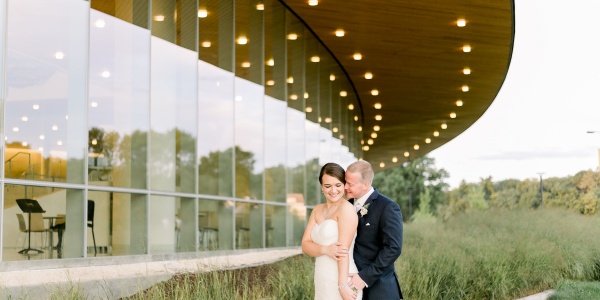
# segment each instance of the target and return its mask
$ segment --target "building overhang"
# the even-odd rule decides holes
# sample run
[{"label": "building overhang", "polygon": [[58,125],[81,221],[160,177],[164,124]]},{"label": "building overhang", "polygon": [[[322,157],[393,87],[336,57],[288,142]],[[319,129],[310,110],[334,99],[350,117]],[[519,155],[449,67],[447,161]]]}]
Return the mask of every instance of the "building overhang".
[{"label": "building overhang", "polygon": [[[514,0],[484,1],[466,1],[456,0],[434,1],[383,0],[359,1],[328,0],[319,2],[317,6],[310,6],[307,0],[284,0],[285,4],[306,24],[331,52],[345,70],[357,93],[363,112],[362,129],[364,145],[369,146],[368,151],[363,151],[363,159],[370,161],[374,166],[390,167],[426,154],[455,138],[477,121],[492,103],[499,91],[507,74],[511,58],[514,38]],[[335,33],[339,29],[344,29],[344,37],[338,37]],[[466,21],[465,27],[459,27],[457,23],[460,18]],[[361,61],[353,58],[355,52],[362,55]],[[365,79],[366,72],[374,74],[372,79]],[[379,92],[377,96],[371,95],[374,88]],[[470,46],[470,52],[465,52],[463,46]],[[470,68],[470,74],[464,74],[464,68]],[[382,104],[380,109],[375,108],[376,103]],[[373,144],[368,145],[368,139],[373,139]],[[468,91],[463,91],[463,86],[468,86]],[[462,106],[457,106],[457,101],[462,101]],[[375,120],[379,114],[382,120]],[[379,132],[373,129],[379,125]],[[378,137],[372,138],[373,132]]]}]

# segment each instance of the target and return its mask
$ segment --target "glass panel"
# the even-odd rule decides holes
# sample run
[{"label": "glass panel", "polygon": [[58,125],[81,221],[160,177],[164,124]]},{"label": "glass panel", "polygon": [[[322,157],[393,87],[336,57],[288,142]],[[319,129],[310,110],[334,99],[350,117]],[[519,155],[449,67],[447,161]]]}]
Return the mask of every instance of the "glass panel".
[{"label": "glass panel", "polygon": [[318,178],[321,166],[319,162],[319,146],[320,142],[319,137],[319,130],[320,126],[316,123],[307,120],[305,123],[305,140],[306,158],[307,164],[306,168],[307,204],[310,205],[321,203],[321,189],[318,180]]},{"label": "glass panel", "polygon": [[198,205],[199,209],[198,214],[199,245],[201,250],[228,250],[233,249],[233,236],[234,232],[233,227],[233,208],[234,202],[230,200],[223,201],[219,200],[214,200],[200,199]]},{"label": "glass panel", "polygon": [[197,212],[196,199],[192,198],[181,198],[177,197],[176,199],[177,213],[175,219],[176,249],[177,252],[193,252],[197,251],[199,233],[196,224]]},{"label": "glass panel", "polygon": [[234,70],[233,61],[234,39],[233,0],[207,0],[205,1],[199,1],[198,11],[199,31],[199,59],[219,67],[230,72]]},{"label": "glass panel", "polygon": [[265,94],[281,100],[286,100],[286,82],[287,78],[286,69],[286,41],[285,20],[286,12],[282,5],[277,0],[268,0],[264,2],[265,6],[265,14],[264,37],[265,44],[264,48],[265,54],[264,60],[266,64],[265,71]]},{"label": "glass panel", "polygon": [[112,16],[116,17],[129,23],[134,24],[143,28],[149,28],[149,1],[147,0],[126,1],[110,0],[90,0],[91,8]]},{"label": "glass panel", "polygon": [[259,204],[236,202],[236,232],[235,230],[236,237],[235,244],[236,242],[236,249],[263,248],[263,205]]},{"label": "glass panel", "polygon": [[264,89],[263,87],[247,81],[243,79],[235,78],[235,135],[236,139],[235,168],[235,177],[236,197],[246,199],[264,199],[263,190],[264,150],[264,118],[263,105]]},{"label": "glass panel", "polygon": [[289,194],[287,201],[288,205],[287,209],[288,215],[288,223],[287,227],[288,237],[288,246],[297,246],[301,244],[301,241],[304,231],[307,217],[306,212],[306,208],[303,196],[300,194]]},{"label": "glass panel", "polygon": [[286,127],[281,125],[286,123],[286,118],[287,106],[285,101],[281,101],[265,95],[265,145],[267,145],[265,148],[265,200],[271,201],[275,201],[284,203],[286,198],[286,140]]},{"label": "glass panel", "polygon": [[[106,185],[107,182],[113,186],[131,188],[146,188],[146,176],[139,176],[146,173],[146,164],[147,136],[149,119],[150,71],[150,35],[148,31],[92,10],[90,14],[90,63],[88,126],[88,183],[94,185]],[[108,54],[104,49],[116,49]]]},{"label": "glass panel", "polygon": [[[84,183],[84,159],[86,143],[86,133],[85,124],[87,96],[87,44],[80,41],[87,41],[88,1],[61,1],[57,2],[37,1],[11,1],[8,6],[7,35],[6,79],[5,128],[10,128],[5,135],[5,154],[6,178]],[[41,18],[31,11],[43,12],[62,22],[48,22],[47,18]]]},{"label": "glass panel", "polygon": [[149,215],[149,249],[151,254],[156,254],[173,253],[176,251],[177,235],[177,219],[176,198],[168,196],[160,196],[152,195],[150,199],[151,199]]},{"label": "glass panel", "polygon": [[235,70],[236,76],[242,78],[246,79],[261,85],[263,84],[263,71],[264,67],[263,60],[263,19],[264,5],[257,4],[257,2],[248,0],[235,0],[235,36],[236,40],[235,49],[235,61],[236,59]]},{"label": "glass panel", "polygon": [[[150,178],[152,189],[168,191],[195,192],[194,163],[196,130],[196,95],[197,91],[196,66],[197,61],[195,52],[187,50],[153,37],[152,43],[151,98],[151,113]],[[165,60],[164,57],[171,57],[171,60]]]},{"label": "glass panel", "polygon": [[171,43],[179,45],[193,51],[196,50],[197,21],[198,17],[196,10],[197,4],[197,0],[163,0],[159,1],[151,1],[152,5],[152,35],[165,40]]},{"label": "glass panel", "polygon": [[198,65],[198,104],[198,145],[197,149],[199,162],[198,173],[199,171],[198,181],[199,193],[212,195],[233,196],[233,165],[234,127],[234,116],[233,83],[234,75],[207,63],[200,61]]},{"label": "glass panel", "polygon": [[265,208],[266,222],[265,220],[266,236],[266,247],[286,247],[286,206],[280,206],[266,205]]}]

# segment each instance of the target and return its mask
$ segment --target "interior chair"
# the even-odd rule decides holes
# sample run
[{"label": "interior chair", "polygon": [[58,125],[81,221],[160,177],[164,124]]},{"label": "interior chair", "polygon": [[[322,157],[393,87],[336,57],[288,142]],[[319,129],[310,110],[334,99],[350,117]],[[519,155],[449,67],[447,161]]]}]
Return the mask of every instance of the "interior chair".
[{"label": "interior chair", "polygon": [[16,215],[18,220],[19,228],[19,234],[17,237],[17,241],[15,242],[15,246],[17,246],[18,240],[23,233],[25,236],[22,243],[21,248],[24,248],[27,240],[27,235],[28,231],[26,222],[22,213],[17,213]]},{"label": "interior chair", "polygon": [[92,200],[88,200],[87,222],[87,228],[91,228],[94,246],[94,253],[97,254],[97,250],[95,238],[94,229],[94,220],[95,202]]},{"label": "interior chair", "polygon": [[49,232],[51,230],[45,227],[43,217],[41,213],[31,213],[31,223],[29,227],[27,227],[25,219],[22,213],[16,213],[19,224],[20,231],[28,234],[30,230],[32,234],[33,233],[40,233],[42,240],[42,247],[44,244],[44,234]]},{"label": "interior chair", "polygon": [[[58,237],[57,250],[60,253],[62,250],[62,244],[64,231],[66,228],[66,215],[64,214],[57,214],[57,216],[53,225],[51,228],[52,231],[58,233]],[[53,247],[53,245],[50,246]]]}]

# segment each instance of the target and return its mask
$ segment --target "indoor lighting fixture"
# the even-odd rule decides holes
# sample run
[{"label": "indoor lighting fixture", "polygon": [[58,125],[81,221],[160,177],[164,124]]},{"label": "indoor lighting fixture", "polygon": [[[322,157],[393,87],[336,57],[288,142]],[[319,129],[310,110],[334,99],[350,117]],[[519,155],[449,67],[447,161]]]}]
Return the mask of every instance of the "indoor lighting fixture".
[{"label": "indoor lighting fixture", "polygon": [[369,151],[369,146],[363,146],[363,151]]},{"label": "indoor lighting fixture", "polygon": [[395,155],[392,159],[393,164],[394,163],[397,163],[398,161],[398,159]]},{"label": "indoor lighting fixture", "polygon": [[310,62],[315,62],[315,63],[320,61],[320,57],[318,56],[312,56],[310,60],[312,61]]},{"label": "indoor lighting fixture", "polygon": [[354,116],[354,121],[358,121],[358,116]]},{"label": "indoor lighting fixture", "polygon": [[469,67],[465,67],[463,70],[463,74],[466,75],[472,74],[471,73],[471,69]]},{"label": "indoor lighting fixture", "polygon": [[197,13],[198,18],[206,18],[208,14],[208,13],[206,9],[199,9]]},{"label": "indoor lighting fixture", "polygon": [[378,134],[376,132],[372,132],[374,133],[371,133],[371,137],[373,138],[377,138]]},{"label": "indoor lighting fixture", "polygon": [[381,109],[382,107],[381,103],[375,103],[374,106],[375,109]]},{"label": "indoor lighting fixture", "polygon": [[469,86],[467,85],[463,85],[461,88],[462,91],[464,92],[468,92],[469,90]]},{"label": "indoor lighting fixture", "polygon": [[331,82],[332,81],[335,81],[336,77],[334,74],[331,74],[329,78]]},{"label": "indoor lighting fixture", "polygon": [[292,77],[290,77],[287,79],[287,83],[292,84],[294,83],[294,78]]},{"label": "indoor lighting fixture", "polygon": [[211,42],[209,41],[206,41],[202,42],[201,46],[205,48],[207,48],[211,47]]},{"label": "indoor lighting fixture", "polygon": [[447,124],[446,123],[442,123],[441,126],[442,129],[447,129]]},{"label": "indoor lighting fixture", "polygon": [[373,139],[368,139],[367,142],[368,145],[373,145],[374,143]]},{"label": "indoor lighting fixture", "polygon": [[274,80],[267,80],[266,83],[268,86],[273,86],[275,84]]},{"label": "indoor lighting fixture", "polygon": [[335,35],[338,37],[343,37],[345,35],[345,31],[343,29],[339,29],[335,31]]},{"label": "indoor lighting fixture", "polygon": [[360,60],[362,59],[362,55],[359,53],[355,53],[353,56],[354,60]]},{"label": "indoor lighting fixture", "polygon": [[292,33],[288,34],[287,38],[289,39],[287,40],[297,40],[298,36],[296,33]]},{"label": "indoor lighting fixture", "polygon": [[27,122],[28,121],[28,117],[26,116],[24,116],[20,119],[24,122]]},{"label": "indoor lighting fixture", "polygon": [[317,6],[318,4],[318,0],[309,0],[308,2],[309,6]]},{"label": "indoor lighting fixture", "polygon": [[358,128],[357,128],[360,133],[362,130],[362,126],[358,126]]},{"label": "indoor lighting fixture", "polygon": [[325,123],[331,123],[332,121],[333,120],[329,117],[326,117],[325,119]]},{"label": "indoor lighting fixture", "polygon": [[410,154],[407,150],[405,153],[404,151],[404,156],[407,157],[409,157]]},{"label": "indoor lighting fixture", "polygon": [[457,100],[456,102],[456,106],[460,107],[463,106],[463,101],[461,100]]},{"label": "indoor lighting fixture", "polygon": [[38,110],[39,109],[39,105],[35,104],[31,107],[35,110]]},{"label": "indoor lighting fixture", "polygon": [[420,146],[417,144],[416,144],[413,146],[414,150],[419,150]]},{"label": "indoor lighting fixture", "polygon": [[305,111],[309,113],[312,112],[312,107],[306,107]]},{"label": "indoor lighting fixture", "polygon": [[370,72],[366,72],[364,76],[366,80],[367,79],[371,79],[373,78],[373,74]]},{"label": "indoor lighting fixture", "polygon": [[237,40],[237,44],[242,45],[244,45],[248,43],[248,41],[247,37],[243,36],[240,36]]},{"label": "indoor lighting fixture", "polygon": [[59,51],[60,52],[56,52],[55,54],[55,58],[59,60],[63,59],[64,57],[64,53]]},{"label": "indoor lighting fixture", "polygon": [[457,113],[452,112],[451,114],[450,112],[450,118],[454,119],[454,117],[455,119],[457,115],[455,114]]},{"label": "indoor lighting fixture", "polygon": [[385,163],[383,162],[381,162],[379,166],[382,168],[386,167],[385,166]]},{"label": "indoor lighting fixture", "polygon": [[382,116],[380,115],[376,115],[375,118],[375,120],[379,121],[382,120]]},{"label": "indoor lighting fixture", "polygon": [[161,22],[165,20],[165,16],[163,15],[157,15],[156,17],[155,15],[153,19],[158,22]]},{"label": "indoor lighting fixture", "polygon": [[436,138],[437,137],[439,136],[439,132],[438,131],[434,131],[433,134]]},{"label": "indoor lighting fixture", "polygon": [[464,45],[463,48],[463,52],[467,53],[470,52],[471,52],[471,46],[469,45]]},{"label": "indoor lighting fixture", "polygon": [[380,126],[376,125],[373,127],[374,131],[379,131],[380,130]]},{"label": "indoor lighting fixture", "polygon": [[332,132],[336,133],[340,130],[336,127],[333,127],[332,130]]},{"label": "indoor lighting fixture", "polygon": [[466,25],[466,20],[462,18],[461,18],[457,20],[457,26],[460,27],[465,27]]},{"label": "indoor lighting fixture", "polygon": [[349,104],[348,107],[349,110],[353,110],[354,109],[354,105],[353,104]]},{"label": "indoor lighting fixture", "polygon": [[305,92],[304,95],[304,99],[308,99],[309,97],[309,96],[308,92]]},{"label": "indoor lighting fixture", "polygon": [[63,144],[62,141],[58,140],[60,141],[57,141],[57,145],[60,146]]},{"label": "indoor lighting fixture", "polygon": [[364,145],[364,140],[362,140],[360,141],[361,145]]},{"label": "indoor lighting fixture", "polygon": [[373,89],[371,92],[372,95],[375,96],[379,95],[379,91],[377,89]]},{"label": "indoor lighting fixture", "polygon": [[289,96],[291,100],[297,100],[298,98],[297,94],[292,94]]},{"label": "indoor lighting fixture", "polygon": [[242,62],[241,66],[244,68],[249,68],[251,65],[251,63],[249,62]]},{"label": "indoor lighting fixture", "polygon": [[273,58],[269,58],[271,59],[267,60],[267,65],[272,66],[274,66],[274,60]]},{"label": "indoor lighting fixture", "polygon": [[347,92],[345,91],[340,91],[340,96],[342,97],[346,97],[347,96]]},{"label": "indoor lighting fixture", "polygon": [[256,9],[260,11],[263,11],[264,9],[264,4],[260,3],[256,5]]},{"label": "indoor lighting fixture", "polygon": [[427,144],[431,143],[431,139],[430,138],[426,138],[425,141]]}]

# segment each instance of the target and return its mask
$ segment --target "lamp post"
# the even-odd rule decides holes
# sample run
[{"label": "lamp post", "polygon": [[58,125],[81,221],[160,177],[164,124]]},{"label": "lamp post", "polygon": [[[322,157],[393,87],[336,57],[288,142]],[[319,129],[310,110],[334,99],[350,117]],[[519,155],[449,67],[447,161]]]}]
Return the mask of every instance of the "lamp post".
[{"label": "lamp post", "polygon": [[542,175],[545,173],[543,172],[538,172],[537,174],[539,175],[540,179],[540,199],[539,206],[537,207],[541,207],[543,204],[543,182]]}]

